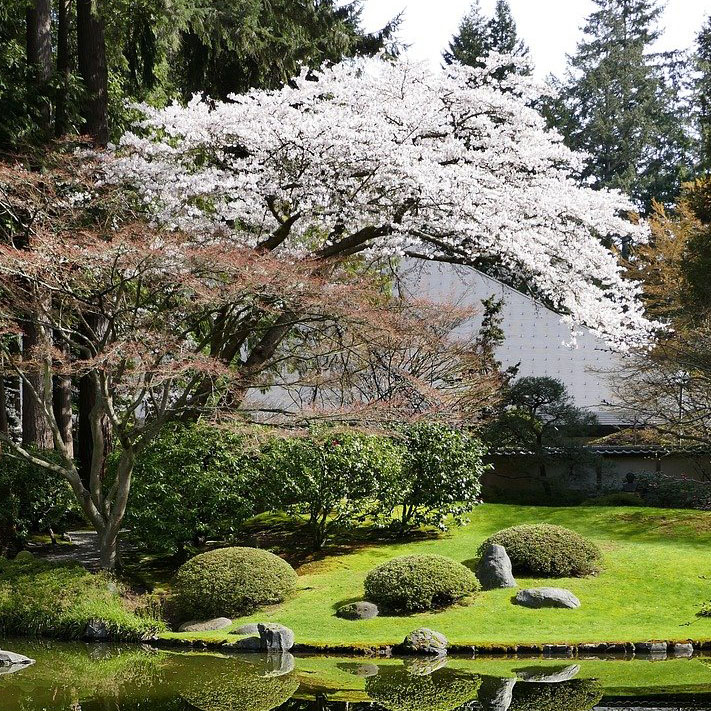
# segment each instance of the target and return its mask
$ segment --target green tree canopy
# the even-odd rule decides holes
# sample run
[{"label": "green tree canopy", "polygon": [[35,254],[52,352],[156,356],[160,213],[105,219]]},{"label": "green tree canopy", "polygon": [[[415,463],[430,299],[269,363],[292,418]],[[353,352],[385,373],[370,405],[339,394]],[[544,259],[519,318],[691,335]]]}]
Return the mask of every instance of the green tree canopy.
[{"label": "green tree canopy", "polygon": [[656,26],[662,9],[656,0],[593,0],[596,8],[589,16],[584,27],[584,37],[569,60],[567,76],[559,84],[560,96],[546,108],[549,122],[561,131],[569,147],[589,154],[581,178],[601,187],[617,188],[632,196],[642,208],[649,209],[654,198],[666,203],[673,202],[691,166],[691,144],[690,127],[684,119],[680,87],[687,68],[680,53],[654,53],[651,47],[660,34]]}]

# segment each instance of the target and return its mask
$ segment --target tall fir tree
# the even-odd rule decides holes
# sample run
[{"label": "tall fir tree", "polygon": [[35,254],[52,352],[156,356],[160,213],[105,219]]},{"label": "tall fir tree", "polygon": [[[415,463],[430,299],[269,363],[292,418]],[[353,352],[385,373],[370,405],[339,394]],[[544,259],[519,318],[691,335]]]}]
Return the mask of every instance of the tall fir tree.
[{"label": "tall fir tree", "polygon": [[451,64],[455,61],[473,67],[483,67],[483,60],[490,51],[488,21],[481,11],[480,0],[474,0],[470,9],[460,23],[457,33],[449,43],[449,47],[443,54],[443,58],[446,64]]},{"label": "tall fir tree", "polygon": [[560,130],[569,146],[589,155],[581,178],[601,187],[617,188],[632,196],[643,210],[647,210],[655,199],[664,203],[672,203],[678,194],[682,180],[690,175],[691,159],[690,126],[682,119],[688,112],[682,110],[681,87],[686,68],[683,56],[678,53],[653,53],[652,46],[658,37],[657,22],[662,11],[657,0],[592,0],[597,8],[587,19],[584,29],[584,39],[579,43],[575,54],[568,58],[569,65],[565,80],[558,82],[559,96],[544,107],[550,124]]},{"label": "tall fir tree", "polygon": [[[507,0],[497,0],[493,16],[487,19],[482,12],[479,0],[475,0],[467,14],[462,20],[457,33],[449,43],[449,49],[442,53],[446,65],[456,61],[472,67],[480,67],[484,65],[484,60],[491,51],[527,59],[529,58],[529,50],[525,43],[518,37],[517,27]],[[511,65],[503,68],[495,75],[501,79],[513,72],[525,74],[530,73],[530,68]]]},{"label": "tall fir tree", "polygon": [[697,75],[695,85],[695,98],[697,123],[699,138],[698,170],[702,173],[711,174],[711,16],[710,14],[697,37],[696,46],[696,63]]}]

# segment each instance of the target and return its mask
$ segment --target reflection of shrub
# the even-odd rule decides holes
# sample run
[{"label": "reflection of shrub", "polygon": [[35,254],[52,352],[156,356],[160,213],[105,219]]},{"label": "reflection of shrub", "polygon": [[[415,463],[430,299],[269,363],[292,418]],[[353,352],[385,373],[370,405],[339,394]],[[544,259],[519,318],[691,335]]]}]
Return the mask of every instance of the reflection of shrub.
[{"label": "reflection of shrub", "polygon": [[235,547],[215,550],[196,556],[180,567],[176,575],[175,586],[177,606],[182,614],[195,617],[236,616],[253,611],[261,606],[280,602],[294,590],[297,578],[295,571],[286,561],[267,551],[253,548]]},{"label": "reflection of shrub", "polygon": [[441,669],[429,675],[421,676],[410,674],[403,666],[389,672],[382,668],[379,675],[366,678],[366,692],[371,699],[390,711],[451,711],[476,698],[480,682],[480,677],[448,669]]},{"label": "reflection of shrub", "polygon": [[644,506],[644,503],[639,494],[631,492],[613,492],[585,500],[582,504],[584,506]]},{"label": "reflection of shrub", "polygon": [[598,570],[602,556],[598,547],[572,530],[563,527],[547,524],[526,524],[503,529],[490,537],[479,547],[479,556],[483,553],[484,546],[488,543],[503,545],[511,560],[514,571],[520,573],[529,573],[535,575],[560,577],[588,575]]},{"label": "reflection of shrub", "polygon": [[512,702],[508,711],[588,711],[598,704],[603,695],[603,689],[597,680],[591,679],[577,679],[559,683],[517,683],[514,688]]},{"label": "reflection of shrub", "polygon": [[242,659],[222,659],[205,656],[200,658],[200,664],[182,695],[183,699],[200,711],[269,711],[287,702],[299,687],[299,681],[293,673],[272,677],[260,676],[260,671],[258,666]]},{"label": "reflection of shrub", "polygon": [[440,555],[411,555],[394,558],[382,564],[369,572],[365,580],[365,598],[394,611],[414,612],[446,606],[479,589],[479,584],[473,573],[460,563]]},{"label": "reflection of shrub", "polygon": [[162,623],[148,615],[140,616],[128,609],[115,584],[104,574],[92,574],[76,563],[54,564],[24,554],[12,561],[0,558],[0,635],[40,635],[64,638],[80,638],[89,620],[98,619],[103,621],[113,640],[139,640],[165,627]]}]

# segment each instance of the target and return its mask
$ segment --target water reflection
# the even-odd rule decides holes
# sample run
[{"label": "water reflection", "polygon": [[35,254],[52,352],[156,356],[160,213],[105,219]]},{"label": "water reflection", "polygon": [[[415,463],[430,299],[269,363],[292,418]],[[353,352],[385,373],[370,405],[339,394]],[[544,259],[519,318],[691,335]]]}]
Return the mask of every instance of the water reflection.
[{"label": "water reflection", "polygon": [[421,658],[380,660],[310,657],[296,659],[291,655],[228,655],[158,651],[150,648],[73,644],[32,644],[17,642],[14,649],[37,660],[36,664],[9,675],[0,675],[0,710],[5,711],[267,711],[517,711],[585,711],[623,699],[626,707],[644,707],[642,697],[672,700],[675,708],[693,708],[711,692],[711,670],[706,659],[672,660],[664,662],[596,660],[564,663],[499,659],[425,659]]}]

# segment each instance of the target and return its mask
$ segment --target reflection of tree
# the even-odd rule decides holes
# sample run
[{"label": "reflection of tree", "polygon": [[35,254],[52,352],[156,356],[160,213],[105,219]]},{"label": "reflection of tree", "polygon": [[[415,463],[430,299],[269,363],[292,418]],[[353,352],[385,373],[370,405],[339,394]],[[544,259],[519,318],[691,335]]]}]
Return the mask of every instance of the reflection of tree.
[{"label": "reflection of tree", "polygon": [[193,674],[184,683],[181,693],[183,699],[198,711],[269,711],[287,702],[300,685],[294,673],[289,673],[279,676],[264,676],[265,670],[261,668],[259,656],[250,661],[242,657],[236,658],[219,658],[205,655],[200,657],[200,664],[195,666]]},{"label": "reflection of tree", "polygon": [[0,680],[1,708],[5,711],[36,711],[39,707],[48,711],[87,708],[83,701],[89,699],[96,702],[113,703],[112,708],[120,701],[122,711],[130,708],[127,704],[155,697],[154,711],[173,711],[160,705],[159,694],[155,691],[161,688],[161,676],[167,659],[164,654],[138,647],[124,648],[105,645],[91,647],[81,644],[63,643],[61,644],[38,644],[36,648],[26,650],[38,661],[32,667]]},{"label": "reflection of tree", "polygon": [[480,683],[480,677],[449,669],[440,669],[429,675],[422,676],[410,674],[404,666],[391,670],[381,669],[380,674],[366,679],[366,690],[371,699],[390,711],[451,711],[476,698]]},{"label": "reflection of tree", "polygon": [[588,711],[598,704],[603,695],[603,688],[596,679],[577,679],[559,683],[535,683],[525,682],[517,683],[513,690],[513,699],[508,711]]}]

